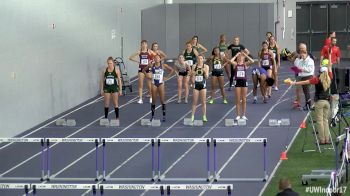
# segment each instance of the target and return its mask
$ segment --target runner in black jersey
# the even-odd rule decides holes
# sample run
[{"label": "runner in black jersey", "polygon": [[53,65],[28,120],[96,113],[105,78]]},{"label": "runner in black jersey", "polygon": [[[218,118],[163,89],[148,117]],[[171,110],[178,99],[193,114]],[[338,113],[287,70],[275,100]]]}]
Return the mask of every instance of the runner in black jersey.
[{"label": "runner in black jersey", "polygon": [[175,67],[174,65],[176,76],[177,74],[178,80],[177,79],[178,87],[178,102],[176,103],[181,103],[182,93],[182,87],[184,83],[185,95],[185,103],[188,103],[189,85],[189,73],[191,69],[190,67],[185,60],[184,56],[181,54],[180,54],[177,61],[175,61]]},{"label": "runner in black jersey", "polygon": [[122,95],[122,85],[121,76],[119,68],[116,68],[114,63],[114,59],[110,56],[107,60],[107,64],[108,64],[107,68],[102,72],[102,76],[100,82],[101,95],[104,96],[104,112],[106,120],[108,117],[108,113],[110,101],[111,96],[112,97],[113,103],[115,110],[116,119],[119,120],[119,108],[118,101],[119,95]]},{"label": "runner in black jersey", "polygon": [[269,50],[273,52],[275,61],[276,61],[276,66],[274,71],[273,72],[273,77],[275,80],[275,89],[277,92],[278,88],[278,83],[279,85],[278,78],[278,73],[280,66],[280,50],[274,36],[270,36],[269,39]]},{"label": "runner in black jersey", "polygon": [[220,55],[220,51],[219,47],[215,47],[212,52],[212,56],[210,59],[212,66],[211,88],[211,99],[209,100],[209,104],[213,104],[214,102],[215,94],[215,90],[217,81],[219,82],[219,86],[221,91],[221,94],[223,99],[223,103],[226,104],[228,103],[226,97],[226,95],[224,89],[224,72],[225,66],[228,64],[225,62],[229,61],[226,57],[225,55]]},{"label": "runner in black jersey", "polygon": [[192,47],[197,50],[199,54],[203,54],[207,52],[208,51],[203,45],[198,42],[198,36],[193,36],[191,40]]},{"label": "runner in black jersey", "polygon": [[198,63],[194,65],[194,66],[191,73],[191,81],[194,86],[193,93],[192,114],[192,121],[194,121],[194,117],[196,110],[199,95],[201,98],[201,102],[203,117],[203,122],[207,122],[206,111],[206,79],[208,78],[209,74],[209,66],[205,64],[204,63],[204,56],[199,54],[198,59]]},{"label": "runner in black jersey", "polygon": [[[220,55],[222,56],[226,56],[224,57],[228,58],[227,50],[228,46],[226,42],[226,37],[223,33],[222,35],[221,33],[218,46],[220,50]],[[225,71],[228,78],[229,80],[230,78],[230,70],[231,72],[230,67],[232,66],[223,66],[225,67]],[[226,61],[225,65],[229,64]]]}]

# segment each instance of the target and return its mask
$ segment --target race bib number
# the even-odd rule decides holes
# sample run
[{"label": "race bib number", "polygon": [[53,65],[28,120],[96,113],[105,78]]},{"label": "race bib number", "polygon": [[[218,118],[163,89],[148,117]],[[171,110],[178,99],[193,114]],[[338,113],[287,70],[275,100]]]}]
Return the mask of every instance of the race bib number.
[{"label": "race bib number", "polygon": [[106,84],[109,85],[113,85],[114,83],[114,79],[112,78],[107,78],[106,80]]},{"label": "race bib number", "polygon": [[237,71],[237,77],[242,78],[246,77],[245,76],[245,71]]},{"label": "race bib number", "polygon": [[193,60],[187,60],[186,63],[190,66],[194,65],[193,64]]},{"label": "race bib number", "polygon": [[262,60],[262,65],[264,66],[268,66],[270,64],[269,60]]},{"label": "race bib number", "polygon": [[277,57],[276,56],[276,53],[273,52],[273,58]]},{"label": "race bib number", "polygon": [[153,74],[153,79],[156,80],[160,80],[161,78],[161,74]]},{"label": "race bib number", "polygon": [[203,80],[203,76],[195,76],[195,81],[198,82],[202,82]]},{"label": "race bib number", "polygon": [[220,64],[214,64],[214,69],[221,69],[222,67],[222,65]]},{"label": "race bib number", "polygon": [[144,65],[148,65],[149,62],[148,59],[141,59],[141,64]]}]

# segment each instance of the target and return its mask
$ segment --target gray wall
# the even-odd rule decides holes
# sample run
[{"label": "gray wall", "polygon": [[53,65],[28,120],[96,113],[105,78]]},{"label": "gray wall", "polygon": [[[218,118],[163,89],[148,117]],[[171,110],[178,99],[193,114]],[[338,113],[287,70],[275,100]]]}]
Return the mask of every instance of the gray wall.
[{"label": "gray wall", "polygon": [[251,52],[253,56],[257,56],[258,51],[260,44],[265,38],[265,33],[274,29],[273,9],[273,4],[260,3],[262,4],[252,3],[250,4],[237,3],[233,4],[185,4],[163,5],[150,8],[142,11],[142,37],[150,42],[157,41],[161,48],[165,48],[167,53],[170,58],[176,58],[180,51],[185,48],[185,43],[191,39],[193,35],[198,35],[200,43],[210,51],[206,54],[209,55],[212,48],[218,44],[220,34],[226,34],[229,43],[233,36],[240,36],[242,44],[246,46]]},{"label": "gray wall", "polygon": [[[292,50],[295,50],[296,41],[295,37],[296,21],[295,15],[296,7],[296,0],[286,0],[285,7],[286,5],[286,17],[285,34],[285,38],[282,37],[283,21],[283,9],[282,0],[219,0],[215,1],[216,4],[223,3],[246,3],[244,4],[251,3],[273,3],[275,8],[268,13],[270,19],[270,14],[273,18],[273,22],[278,21],[276,28],[278,30],[275,32],[279,45],[283,48],[287,47]],[[199,4],[208,3],[214,2],[210,0],[173,0],[174,3],[184,4],[188,3],[192,4],[193,3]],[[294,16],[290,18],[287,17],[287,10],[291,10]],[[243,32],[235,30],[231,35],[236,34],[240,34]],[[276,14],[278,9],[278,15]],[[278,6],[276,5],[278,1]],[[273,31],[274,32],[274,28]]]},{"label": "gray wall", "polygon": [[[134,0],[124,1],[106,0],[102,2],[97,0],[16,0],[2,0],[0,10],[0,21],[1,25],[0,32],[1,41],[0,48],[0,87],[1,91],[0,100],[0,137],[13,136],[66,110],[97,95],[98,89],[98,72],[105,64],[105,60],[109,55],[116,56],[121,55],[120,38],[124,36],[124,57],[128,56],[138,48],[141,38],[141,10],[159,4],[163,4],[163,0]],[[131,75],[135,75],[137,71],[137,66],[129,66],[128,70]],[[116,32],[113,40],[111,36],[112,30]],[[16,79],[12,79],[12,71],[16,74]],[[57,26],[52,29],[53,22]]]}]

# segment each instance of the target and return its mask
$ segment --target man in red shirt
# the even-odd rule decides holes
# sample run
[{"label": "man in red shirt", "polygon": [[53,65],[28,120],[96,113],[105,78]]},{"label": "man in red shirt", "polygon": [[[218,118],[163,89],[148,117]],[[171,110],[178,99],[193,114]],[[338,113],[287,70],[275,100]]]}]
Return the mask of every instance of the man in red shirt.
[{"label": "man in red shirt", "polygon": [[330,46],[331,44],[331,38],[336,37],[336,33],[333,31],[329,33],[328,37],[325,41],[325,45],[324,43],[325,46]]},{"label": "man in red shirt", "polygon": [[332,65],[333,64],[339,64],[340,62],[340,56],[341,56],[339,47],[337,45],[336,47],[337,40],[334,36],[331,40],[331,45],[328,46],[326,45],[322,48],[320,60],[320,67],[322,67],[322,62],[324,58],[329,59],[329,54],[331,54]]}]

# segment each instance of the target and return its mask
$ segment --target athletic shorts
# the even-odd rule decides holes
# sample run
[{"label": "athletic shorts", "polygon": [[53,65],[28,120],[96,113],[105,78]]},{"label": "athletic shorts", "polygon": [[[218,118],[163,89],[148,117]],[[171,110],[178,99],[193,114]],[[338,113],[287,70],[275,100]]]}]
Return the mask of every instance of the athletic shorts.
[{"label": "athletic shorts", "polygon": [[266,66],[261,67],[267,71],[270,69],[272,70],[272,66],[268,66],[270,67]]},{"label": "athletic shorts", "polygon": [[[140,66],[139,66],[138,73],[142,73],[142,70],[145,68]],[[146,69],[146,73],[150,73],[151,69],[150,67],[147,71]]]},{"label": "athletic shorts", "polygon": [[106,93],[118,93],[119,91],[119,87],[116,85],[113,85],[109,86],[104,86],[103,92]]},{"label": "athletic shorts", "polygon": [[246,79],[237,79],[236,82],[235,87],[248,87],[248,84]]},{"label": "athletic shorts", "polygon": [[203,83],[195,83],[194,88],[195,89],[199,91],[207,88],[206,87]]},{"label": "athletic shorts", "polygon": [[187,70],[186,72],[179,72],[179,76],[187,76],[188,74]]},{"label": "athletic shorts", "polygon": [[212,76],[218,77],[223,76],[224,76],[224,74],[223,70],[213,70],[212,72]]}]

